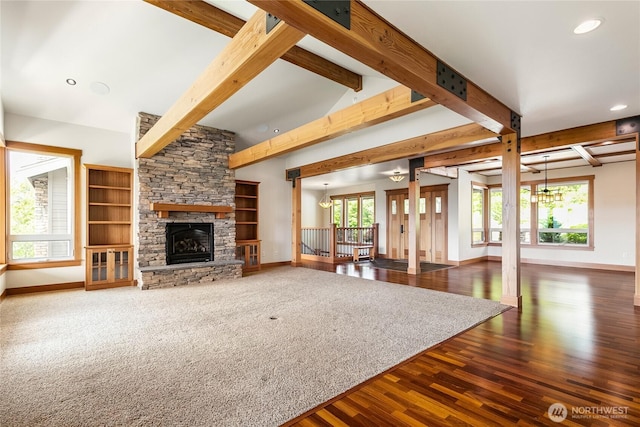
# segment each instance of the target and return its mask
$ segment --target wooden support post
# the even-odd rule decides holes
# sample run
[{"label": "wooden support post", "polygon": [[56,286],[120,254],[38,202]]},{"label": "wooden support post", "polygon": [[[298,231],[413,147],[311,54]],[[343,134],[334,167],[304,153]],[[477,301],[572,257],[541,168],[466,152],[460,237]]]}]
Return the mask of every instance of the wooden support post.
[{"label": "wooden support post", "polygon": [[636,134],[636,178],[635,182],[636,188],[636,233],[635,237],[636,241],[635,260],[635,285],[634,306],[640,306],[640,138],[639,134]]},{"label": "wooden support post", "polygon": [[520,142],[516,133],[502,135],[502,195],[503,199],[502,220],[502,290],[501,303],[521,308],[522,300],[520,285]]},{"label": "wooden support post", "polygon": [[292,190],[292,230],[291,228],[292,236],[292,265],[296,266],[300,265],[302,260],[301,251],[301,243],[302,239],[301,232],[301,205],[302,201],[301,194],[301,178],[294,178]]},{"label": "wooden support post", "polygon": [[379,249],[379,223],[376,223],[373,225],[374,229],[373,242],[374,250],[373,254],[376,258],[378,257]]},{"label": "wooden support post", "polygon": [[336,263],[337,253],[337,226],[335,223],[331,223],[330,225],[329,248],[329,252],[330,250],[329,256],[332,261],[332,263]]},{"label": "wooden support post", "polygon": [[409,172],[411,176],[409,184],[409,243],[408,266],[407,273],[411,275],[417,275],[421,273],[420,264],[420,216],[419,207],[420,193],[419,170],[415,169],[413,172]]}]

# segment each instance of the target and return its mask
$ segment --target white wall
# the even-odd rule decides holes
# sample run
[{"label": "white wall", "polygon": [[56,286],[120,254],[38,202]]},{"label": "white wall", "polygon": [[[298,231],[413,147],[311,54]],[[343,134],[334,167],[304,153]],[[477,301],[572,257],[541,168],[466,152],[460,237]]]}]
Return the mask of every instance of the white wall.
[{"label": "white wall", "polygon": [[285,180],[285,165],[283,160],[275,158],[242,168],[236,170],[236,179],[260,182],[259,189],[259,237],[261,241],[261,263],[269,263],[291,260],[291,202],[292,197],[291,182]]},{"label": "white wall", "polygon": [[[594,175],[594,251],[565,249],[535,248],[529,248],[523,245],[521,249],[521,257],[524,261],[528,259],[540,262],[547,261],[557,263],[565,262],[570,265],[578,263],[617,266],[635,266],[635,193],[635,162],[626,162],[605,165],[598,167],[587,167],[558,170],[552,170],[548,172],[549,179],[553,178]],[[501,247],[491,246],[488,250],[489,255],[501,256]],[[539,175],[523,174],[521,180],[540,180]]]},{"label": "white wall", "polygon": [[[4,141],[4,108],[3,108],[1,92],[0,93],[0,141]],[[6,277],[4,273],[0,272],[0,295],[4,294],[3,293],[6,289]]]},{"label": "white wall", "polygon": [[[123,133],[18,115],[6,114],[5,119],[6,140],[69,148],[83,150],[82,163],[98,164],[123,167],[133,167],[133,151],[132,136]],[[5,273],[7,288],[13,288],[84,281],[85,271],[84,266],[21,270],[12,270]],[[84,206],[85,195],[84,174],[81,174],[83,178],[82,187],[81,206]],[[82,241],[84,246],[86,229],[82,227]],[[85,209],[81,209],[82,223],[84,224]],[[84,259],[84,249],[81,257]]]},{"label": "white wall", "polygon": [[5,140],[4,135],[4,108],[2,102],[2,95],[0,91],[0,141],[4,141]]},{"label": "white wall", "polygon": [[7,275],[5,271],[4,273],[0,273],[0,295],[2,295],[6,289],[6,287],[7,289],[6,280]]}]

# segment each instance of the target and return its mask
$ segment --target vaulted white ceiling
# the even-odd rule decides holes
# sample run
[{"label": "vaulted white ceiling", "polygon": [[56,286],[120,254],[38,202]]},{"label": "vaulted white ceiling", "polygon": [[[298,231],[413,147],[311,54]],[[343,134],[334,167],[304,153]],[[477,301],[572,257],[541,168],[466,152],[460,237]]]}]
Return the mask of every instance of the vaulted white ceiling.
[{"label": "vaulted white ceiling", "polygon": [[[363,1],[374,11],[475,83],[522,116],[522,135],[527,136],[640,114],[640,1]],[[1,33],[1,62],[0,89],[5,112],[130,133],[138,111],[163,115],[229,41],[227,37],[141,1],[22,1],[0,1]],[[269,138],[277,128],[283,133],[396,83],[308,36],[299,45],[366,77],[364,91],[356,92],[280,59],[200,123],[237,132],[240,149]],[[360,139],[404,135],[409,124],[418,135],[432,112],[420,112],[409,118],[367,130]],[[208,1],[214,5],[247,21],[256,8],[245,1]],[[579,22],[592,17],[604,18],[603,26],[591,33],[577,36],[571,31]],[[95,83],[104,83],[110,88],[109,94],[99,94]],[[610,106],[627,103],[628,109],[611,113]],[[75,87],[65,83],[69,77],[77,81]],[[446,120],[460,120],[455,115]]]}]

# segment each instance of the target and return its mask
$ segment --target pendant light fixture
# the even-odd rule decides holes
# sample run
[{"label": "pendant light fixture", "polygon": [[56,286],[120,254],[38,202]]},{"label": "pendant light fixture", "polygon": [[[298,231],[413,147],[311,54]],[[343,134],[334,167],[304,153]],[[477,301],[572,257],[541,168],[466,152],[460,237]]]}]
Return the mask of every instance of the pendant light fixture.
[{"label": "pendant light fixture", "polygon": [[563,197],[562,193],[558,189],[554,192],[548,189],[547,183],[548,183],[547,173],[547,169],[548,155],[544,156],[544,171],[545,175],[544,184],[544,188],[536,193],[532,193],[530,200],[531,203],[550,203],[554,201],[562,201]]},{"label": "pendant light fixture", "polygon": [[332,203],[332,201],[329,197],[327,193],[327,189],[328,183],[324,183],[325,188],[325,192],[322,198],[320,199],[319,204],[321,207],[326,209],[331,207]]},{"label": "pendant light fixture", "polygon": [[400,171],[395,171],[393,175],[389,176],[389,180],[390,179],[395,182],[399,182],[403,180],[405,177],[405,176],[400,174]]}]

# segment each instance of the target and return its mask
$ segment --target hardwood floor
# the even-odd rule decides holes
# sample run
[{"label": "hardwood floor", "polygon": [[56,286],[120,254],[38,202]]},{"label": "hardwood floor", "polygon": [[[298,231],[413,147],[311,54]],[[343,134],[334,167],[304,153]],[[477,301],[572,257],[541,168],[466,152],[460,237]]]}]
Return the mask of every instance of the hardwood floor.
[{"label": "hardwood floor", "polygon": [[[634,277],[632,273],[534,265],[522,265],[522,310],[512,309],[428,350],[408,361],[286,424],[296,426],[422,426],[469,425],[476,426],[499,425],[640,425],[640,309],[633,307]],[[368,263],[335,265],[309,264],[304,266],[350,275],[488,299],[499,300],[501,291],[501,264],[494,262],[486,262],[427,273],[413,277],[401,272],[375,269]],[[551,420],[547,411],[554,402],[566,406],[566,419],[560,424]]]}]

